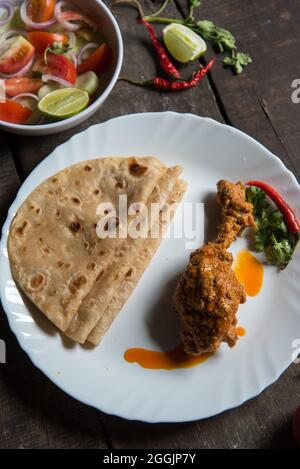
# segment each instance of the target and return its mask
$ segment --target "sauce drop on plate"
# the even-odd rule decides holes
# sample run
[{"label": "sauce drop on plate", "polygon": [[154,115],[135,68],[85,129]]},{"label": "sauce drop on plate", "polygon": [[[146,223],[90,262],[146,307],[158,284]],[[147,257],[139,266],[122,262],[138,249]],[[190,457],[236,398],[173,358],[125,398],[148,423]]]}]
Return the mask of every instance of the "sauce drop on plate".
[{"label": "sauce drop on plate", "polygon": [[264,268],[261,262],[253,255],[247,250],[244,250],[239,253],[234,265],[234,270],[239,281],[239,282],[245,286],[246,294],[249,296],[256,296],[260,292],[263,282]]},{"label": "sauce drop on plate", "polygon": [[124,359],[130,363],[138,363],[142,367],[147,369],[166,370],[171,370],[181,368],[191,368],[204,362],[214,354],[212,353],[205,353],[200,356],[195,357],[187,355],[184,351],[182,345],[180,345],[166,352],[148,350],[140,348],[132,348],[127,350],[124,354]]},{"label": "sauce drop on plate", "polygon": [[241,337],[245,336],[246,335],[246,331],[245,328],[241,327],[237,327],[236,331],[238,336]]}]

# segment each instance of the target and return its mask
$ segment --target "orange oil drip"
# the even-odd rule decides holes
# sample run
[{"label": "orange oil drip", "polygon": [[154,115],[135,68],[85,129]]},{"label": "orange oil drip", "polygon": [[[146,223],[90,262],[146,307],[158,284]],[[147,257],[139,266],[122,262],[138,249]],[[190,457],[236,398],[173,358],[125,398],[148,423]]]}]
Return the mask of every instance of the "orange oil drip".
[{"label": "orange oil drip", "polygon": [[253,255],[247,250],[244,250],[239,253],[234,265],[234,270],[239,281],[239,282],[245,286],[246,294],[249,296],[256,296],[260,291],[262,287],[263,281],[264,272],[264,268],[261,262]]},{"label": "orange oil drip", "polygon": [[246,331],[245,328],[241,327],[237,327],[236,330],[238,336],[241,337],[245,336],[246,335]]},{"label": "orange oil drip", "polygon": [[182,344],[166,352],[148,350],[140,348],[132,348],[127,350],[124,354],[124,359],[130,363],[138,363],[142,367],[147,369],[166,370],[171,370],[181,368],[191,368],[204,362],[214,354],[212,353],[205,353],[200,356],[195,357],[187,355],[184,351]]}]

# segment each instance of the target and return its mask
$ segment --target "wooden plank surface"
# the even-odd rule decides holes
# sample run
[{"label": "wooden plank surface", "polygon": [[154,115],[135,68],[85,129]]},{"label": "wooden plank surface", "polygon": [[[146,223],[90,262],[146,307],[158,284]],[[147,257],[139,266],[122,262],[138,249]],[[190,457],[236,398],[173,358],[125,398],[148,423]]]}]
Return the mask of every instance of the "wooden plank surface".
[{"label": "wooden plank surface", "polygon": [[223,68],[220,60],[212,72],[212,79],[228,118],[229,123],[251,135],[280,157],[283,162],[299,177],[300,173],[299,140],[300,105],[292,103],[292,82],[300,76],[298,61],[300,39],[299,16],[299,4],[293,0],[275,0],[242,2],[242,7],[240,0],[214,0],[203,2],[203,7],[199,11],[201,17],[211,19],[217,24],[223,25],[236,35],[240,50],[249,52],[253,59],[253,64],[249,66],[243,75],[233,78],[232,73]]},{"label": "wooden plank surface", "polygon": [[[255,61],[241,77],[234,77],[218,63],[211,75],[198,88],[179,94],[162,93],[133,87],[123,82],[117,84],[112,94],[102,108],[80,127],[59,135],[39,138],[7,137],[13,158],[4,142],[0,141],[2,151],[0,159],[0,213],[3,219],[8,205],[14,196],[19,184],[18,174],[22,181],[33,168],[59,144],[91,125],[119,115],[140,112],[173,110],[207,116],[229,123],[251,134],[273,151],[299,176],[300,162],[298,151],[300,137],[298,132],[300,107],[291,102],[291,83],[298,75],[297,55],[299,46],[300,17],[294,0],[254,0],[242,3],[237,0],[204,0],[200,13],[202,18],[209,18],[235,32],[241,48],[251,53]],[[53,385],[33,367],[10,333],[3,314],[0,315],[0,338],[6,339],[8,351],[8,363],[0,367],[0,447],[65,447],[160,448],[244,448],[293,447],[290,431],[292,413],[300,401],[300,368],[294,364],[279,381],[259,396],[240,407],[205,421],[176,425],[150,425],[122,420],[99,413],[71,399]],[[122,30],[125,46],[125,56],[122,74],[134,78],[149,78],[157,72],[146,30],[135,22],[134,11],[124,8],[118,18]],[[181,1],[179,10],[173,3],[168,10],[171,15],[180,15],[186,5]],[[147,10],[155,9],[151,1],[143,2]]]}]

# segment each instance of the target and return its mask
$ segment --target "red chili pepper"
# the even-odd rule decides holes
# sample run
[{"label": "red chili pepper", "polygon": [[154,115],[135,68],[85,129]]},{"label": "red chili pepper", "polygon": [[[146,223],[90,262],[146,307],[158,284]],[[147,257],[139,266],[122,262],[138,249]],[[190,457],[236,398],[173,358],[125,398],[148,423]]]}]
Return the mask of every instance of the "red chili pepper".
[{"label": "red chili pepper", "polygon": [[138,20],[138,21],[146,26],[148,30],[152,43],[157,53],[162,70],[168,74],[176,78],[180,78],[180,73],[175,66],[171,61],[163,45],[161,44],[156,35],[153,26],[149,22],[142,18]]},{"label": "red chili pepper", "polygon": [[274,188],[267,184],[263,182],[257,181],[250,181],[245,184],[248,185],[257,187],[264,191],[271,199],[282,213],[285,220],[291,233],[294,234],[300,234],[300,225],[295,214],[292,209],[284,200],[281,196]]},{"label": "red chili pepper", "polygon": [[157,77],[144,83],[144,85],[151,85],[159,89],[173,91],[180,91],[188,89],[196,86],[212,67],[216,61],[216,59],[211,59],[205,67],[203,67],[197,71],[191,79],[186,81],[182,80],[183,81],[171,81],[164,78]]}]

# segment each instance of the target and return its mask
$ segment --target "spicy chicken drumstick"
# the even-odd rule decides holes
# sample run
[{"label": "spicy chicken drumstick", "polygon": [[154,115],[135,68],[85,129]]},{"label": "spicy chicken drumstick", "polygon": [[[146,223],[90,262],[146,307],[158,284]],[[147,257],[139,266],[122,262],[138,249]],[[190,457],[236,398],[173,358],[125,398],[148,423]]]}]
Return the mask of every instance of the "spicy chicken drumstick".
[{"label": "spicy chicken drumstick", "polygon": [[205,352],[213,352],[217,350],[222,342],[226,342],[230,347],[234,347],[238,339],[236,331],[236,315],[239,305],[247,300],[244,288],[238,281],[232,268],[233,256],[226,250],[237,236],[241,236],[243,230],[247,227],[255,225],[253,215],[253,206],[246,201],[245,188],[242,183],[233,184],[222,179],[217,185],[218,193],[217,200],[222,212],[222,219],[216,241],[208,244],[196,251],[191,255],[189,264],[178,284],[175,293],[175,307],[179,317],[182,340],[185,352],[191,355],[199,355]]}]

